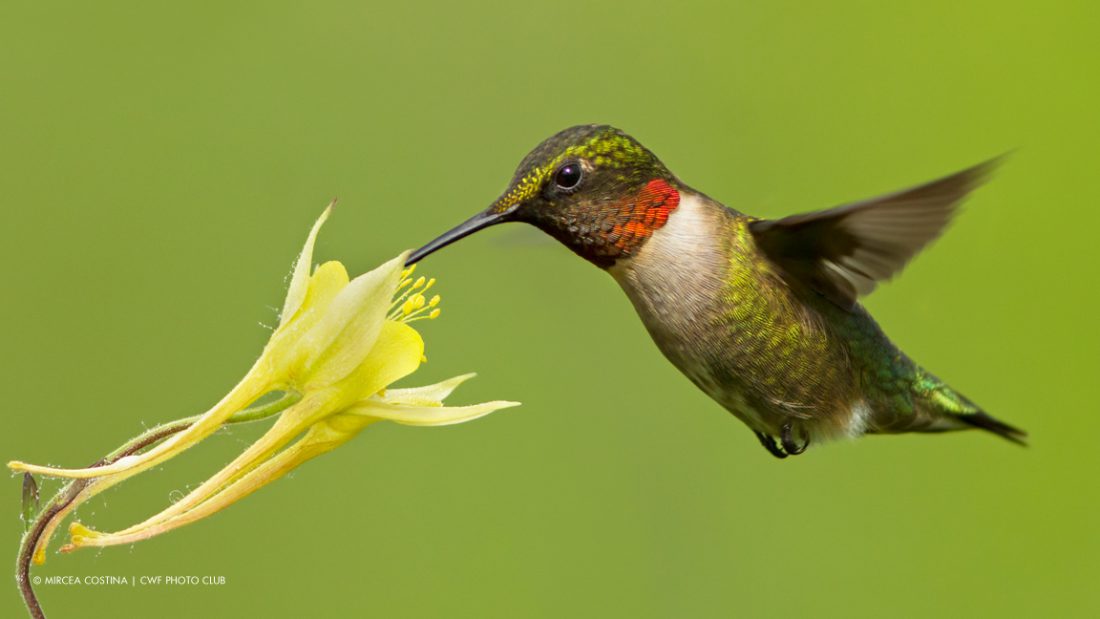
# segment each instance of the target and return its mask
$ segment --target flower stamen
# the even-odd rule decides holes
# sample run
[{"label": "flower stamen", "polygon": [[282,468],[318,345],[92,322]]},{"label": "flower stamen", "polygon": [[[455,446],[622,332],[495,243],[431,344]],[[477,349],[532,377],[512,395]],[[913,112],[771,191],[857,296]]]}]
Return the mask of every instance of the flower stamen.
[{"label": "flower stamen", "polygon": [[396,294],[386,318],[392,321],[407,323],[423,319],[435,319],[440,313],[437,307],[441,299],[440,295],[435,295],[429,300],[424,294],[435,285],[437,280],[433,278],[427,279],[421,275],[415,282],[408,284],[411,278],[407,278],[401,282],[397,290],[401,294]]}]

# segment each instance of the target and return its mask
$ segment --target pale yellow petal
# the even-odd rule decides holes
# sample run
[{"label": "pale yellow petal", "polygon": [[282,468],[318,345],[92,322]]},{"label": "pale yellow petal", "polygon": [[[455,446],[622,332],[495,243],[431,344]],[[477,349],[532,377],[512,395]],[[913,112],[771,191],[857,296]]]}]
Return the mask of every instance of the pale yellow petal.
[{"label": "pale yellow petal", "polygon": [[224,468],[166,509],[142,522],[122,530],[119,534],[128,534],[135,531],[149,528],[158,523],[183,513],[210,499],[217,493],[260,465],[319,419],[332,412],[331,404],[323,394],[312,394],[285,410],[271,427],[258,439]]},{"label": "pale yellow petal", "polygon": [[407,254],[404,253],[379,267],[352,280],[332,301],[324,315],[303,338],[302,345],[309,351],[310,357],[306,359],[306,371],[310,373],[308,383],[311,388],[325,387],[342,379],[358,366],[374,345],[383,323],[401,274]]},{"label": "pale yellow petal", "polygon": [[76,522],[70,527],[71,545],[61,549],[66,552],[81,547],[92,546],[101,547],[132,543],[156,536],[207,517],[225,508],[284,475],[306,461],[331,450],[348,441],[372,421],[359,419],[341,420],[345,415],[338,415],[333,418],[315,424],[298,442],[263,462],[217,493],[189,509],[181,512],[175,510],[167,517],[162,517],[168,510],[149,520],[146,524],[115,533],[104,533],[91,530]]},{"label": "pale yellow petal", "polygon": [[311,352],[301,344],[304,336],[325,316],[332,302],[349,283],[348,275],[344,265],[337,261],[330,261],[320,265],[309,279],[307,292],[303,303],[293,320],[279,327],[273,335],[265,349],[263,357],[273,373],[286,378],[297,386],[294,379],[299,378],[305,361]]},{"label": "pale yellow petal", "polygon": [[220,428],[224,421],[234,413],[243,409],[273,388],[266,374],[258,371],[256,365],[242,381],[216,405],[204,414],[191,426],[141,454],[126,456],[110,464],[97,467],[70,469],[33,465],[19,461],[8,462],[8,466],[12,471],[67,478],[101,478],[96,488],[101,491],[131,476],[163,462],[192,446]]},{"label": "pale yellow petal", "polygon": [[476,376],[476,373],[468,373],[435,384],[412,388],[387,389],[383,394],[375,398],[384,403],[397,405],[416,406],[439,406],[459,385]]},{"label": "pale yellow petal", "polygon": [[442,406],[403,406],[367,400],[350,408],[348,413],[393,421],[404,425],[421,426],[439,426],[457,424],[473,420],[501,409],[518,406],[519,402],[495,401],[467,406],[452,407]]},{"label": "pale yellow petal", "polygon": [[340,409],[379,392],[417,369],[420,364],[424,348],[423,340],[416,330],[406,324],[386,320],[383,324],[375,344],[361,364],[339,383],[329,389],[340,393]]},{"label": "pale yellow petal", "polygon": [[296,313],[301,306],[306,297],[312,266],[312,257],[317,236],[321,228],[329,216],[335,203],[335,199],[327,207],[313,225],[302,250],[298,257],[294,267],[283,309],[280,315],[280,326],[287,323]]}]

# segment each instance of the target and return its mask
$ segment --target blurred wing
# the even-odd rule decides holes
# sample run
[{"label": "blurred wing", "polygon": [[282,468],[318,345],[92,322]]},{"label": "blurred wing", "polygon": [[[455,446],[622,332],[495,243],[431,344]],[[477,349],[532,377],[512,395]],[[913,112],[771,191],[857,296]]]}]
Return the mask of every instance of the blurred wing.
[{"label": "blurred wing", "polygon": [[800,280],[842,307],[851,309],[858,297],[870,294],[880,281],[888,280],[902,269],[908,261],[943,231],[963,198],[986,180],[999,162],[995,159],[938,180],[885,196],[821,211],[792,216],[777,220],[756,220],[749,225],[758,246],[782,271],[785,277]]}]

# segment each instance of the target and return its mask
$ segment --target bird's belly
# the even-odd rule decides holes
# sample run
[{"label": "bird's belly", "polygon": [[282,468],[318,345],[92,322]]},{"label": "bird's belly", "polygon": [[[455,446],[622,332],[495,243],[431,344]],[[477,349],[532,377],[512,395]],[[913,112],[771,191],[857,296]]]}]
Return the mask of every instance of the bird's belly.
[{"label": "bird's belly", "polygon": [[784,315],[771,312],[769,303],[756,303],[758,311],[747,320],[737,319],[738,310],[677,294],[666,295],[652,290],[642,292],[635,288],[627,291],[652,338],[664,355],[701,390],[753,430],[778,437],[788,423],[816,441],[861,434],[865,427],[867,414],[858,389],[859,378],[849,363],[846,351],[838,340],[802,321],[787,320]]},{"label": "bird's belly", "polygon": [[783,397],[768,395],[766,386],[755,382],[753,378],[755,371],[741,363],[733,342],[722,342],[726,338],[682,337],[665,332],[661,325],[646,325],[657,346],[673,364],[701,390],[732,414],[754,430],[771,434],[778,434],[782,425],[795,417],[811,419],[815,405],[808,402],[789,403],[782,407]]},{"label": "bird's belly", "polygon": [[769,358],[756,347],[743,348],[731,338],[716,338],[707,343],[694,338],[686,341],[666,334],[658,327],[649,331],[667,358],[701,390],[754,431],[779,436],[788,423],[816,442],[863,434],[871,411],[858,392],[855,378],[847,371],[838,371],[837,365],[826,367],[828,360],[838,356],[827,354],[799,365],[803,371],[792,373],[788,364]]},{"label": "bird's belly", "polygon": [[[753,350],[735,337],[736,327],[728,324],[725,309],[712,301],[719,295],[700,287],[693,289],[672,289],[665,286],[677,279],[661,278],[624,287],[649,334],[664,356],[701,390],[754,430],[771,432],[783,424],[779,416],[766,405],[767,398],[760,397],[764,384],[753,380],[759,377],[759,368],[754,369]],[[768,378],[777,386],[778,376]]]},{"label": "bird's belly", "polygon": [[725,208],[709,206],[700,196],[685,196],[666,226],[656,231],[635,257],[618,262],[609,271],[628,295],[651,336],[666,357],[707,394],[756,431],[777,435],[785,423],[797,423],[813,436],[828,437],[848,433],[845,429],[859,396],[856,379],[843,344],[829,332],[821,318],[780,281],[756,255],[743,222]]},{"label": "bird's belly", "polygon": [[849,417],[852,401],[839,392],[853,381],[843,352],[819,333],[803,334],[804,325],[772,313],[769,304],[758,299],[749,301],[755,308],[747,319],[737,319],[740,309],[730,307],[727,296],[717,290],[701,286],[673,290],[665,286],[677,279],[663,277],[624,286],[648,332],[666,358],[706,394],[755,431],[778,435],[785,424],[796,423],[808,433],[820,439],[847,433],[842,422]]},{"label": "bird's belly", "polygon": [[[774,413],[753,404],[749,398],[750,388],[739,380],[718,379],[719,372],[692,362],[682,362],[669,359],[698,387],[711,398],[744,423],[756,431],[775,433],[782,422]],[[726,372],[720,373],[727,376]]]}]

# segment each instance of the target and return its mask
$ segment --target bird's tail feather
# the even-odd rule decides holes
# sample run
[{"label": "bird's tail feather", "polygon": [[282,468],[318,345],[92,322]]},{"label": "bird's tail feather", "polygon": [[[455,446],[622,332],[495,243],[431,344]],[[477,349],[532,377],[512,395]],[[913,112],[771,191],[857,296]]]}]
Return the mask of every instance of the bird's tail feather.
[{"label": "bird's tail feather", "polygon": [[983,409],[936,377],[919,369],[920,375],[921,395],[920,399],[924,402],[925,410],[941,418],[953,419],[956,423],[945,429],[956,429],[975,428],[987,431],[1019,445],[1026,446],[1026,432],[999,420],[986,413]]},{"label": "bird's tail feather", "polygon": [[954,415],[958,420],[972,427],[982,429],[993,433],[1005,439],[1022,446],[1028,445],[1025,440],[1027,433],[1020,429],[998,420],[982,411],[972,413]]}]

